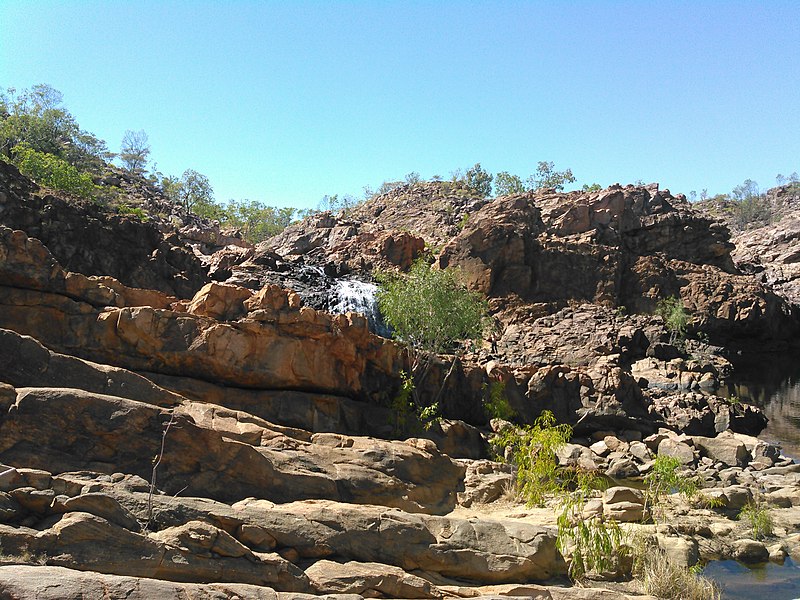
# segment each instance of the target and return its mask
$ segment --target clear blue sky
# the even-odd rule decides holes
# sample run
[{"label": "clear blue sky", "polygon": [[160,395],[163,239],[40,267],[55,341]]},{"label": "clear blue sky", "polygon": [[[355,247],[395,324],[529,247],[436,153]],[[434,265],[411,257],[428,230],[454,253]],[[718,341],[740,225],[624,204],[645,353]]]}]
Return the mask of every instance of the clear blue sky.
[{"label": "clear blue sky", "polygon": [[773,2],[623,1],[503,2],[388,1],[360,2],[197,2],[0,0],[0,86],[23,88],[46,82],[63,93],[66,106],[84,127],[117,148],[126,129],[146,130],[159,171],[177,175],[191,167],[209,176],[219,200],[251,198],[279,206],[314,207],[323,194],[361,194],[361,189],[417,171],[425,178],[481,162],[485,169],[529,175],[539,160],[555,161],[557,169],[571,168],[581,183],[656,181],[675,192],[727,192],[748,177],[769,188],[777,175],[800,170],[800,1]]}]

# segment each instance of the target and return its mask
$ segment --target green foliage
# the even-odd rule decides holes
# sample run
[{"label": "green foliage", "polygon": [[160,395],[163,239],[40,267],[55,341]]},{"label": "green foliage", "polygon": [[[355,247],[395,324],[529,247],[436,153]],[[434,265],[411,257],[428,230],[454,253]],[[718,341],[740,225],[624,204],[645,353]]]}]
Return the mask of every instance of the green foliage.
[{"label": "green foliage", "polygon": [[434,403],[421,409],[418,413],[418,418],[420,422],[422,422],[424,429],[427,430],[436,422],[440,420],[440,411],[438,402],[434,402]]},{"label": "green foliage", "polygon": [[528,181],[529,188],[534,190],[543,189],[554,189],[562,192],[566,184],[575,182],[575,178],[570,169],[562,171],[557,171],[553,162],[540,161],[537,167],[536,174],[531,176]]},{"label": "green foliage", "polygon": [[400,389],[392,402],[391,408],[394,414],[394,430],[396,435],[413,428],[412,423],[418,427],[421,423],[423,429],[428,430],[432,425],[440,420],[440,408],[437,402],[425,407],[420,407],[414,402],[413,395],[416,387],[412,375],[404,371],[400,371],[401,385]]},{"label": "green foliage", "polygon": [[493,176],[482,168],[480,163],[476,163],[473,167],[466,171],[464,178],[468,188],[474,191],[483,197],[488,197],[491,193]]},{"label": "green foliage", "polygon": [[543,504],[547,496],[564,490],[564,481],[559,478],[556,451],[569,440],[572,434],[571,426],[564,424],[557,424],[554,415],[549,411],[544,411],[535,421],[533,426],[509,427],[494,436],[492,440],[492,445],[503,450],[510,449],[517,471],[517,486],[519,494],[529,506]]},{"label": "green foliage", "polygon": [[692,498],[697,494],[698,488],[695,479],[684,476],[678,471],[682,464],[678,458],[660,454],[656,458],[650,472],[645,476],[644,481],[646,486],[645,501],[645,507],[657,508],[666,494],[678,493],[687,498]]},{"label": "green foliage", "polygon": [[505,420],[511,419],[515,414],[509,403],[508,399],[505,392],[506,384],[502,381],[492,381],[488,386],[484,386],[484,390],[488,389],[488,398],[483,405],[484,411],[488,419],[495,418]]},{"label": "green foliage", "polygon": [[586,192],[596,192],[601,190],[602,186],[598,183],[594,183],[590,185],[586,184],[582,185],[581,191]]},{"label": "green foliage", "polygon": [[560,552],[565,556],[569,556],[569,574],[574,579],[581,579],[590,571],[607,571],[614,567],[616,561],[626,553],[626,535],[615,520],[605,521],[601,517],[584,518],[583,512],[587,502],[596,491],[605,488],[605,482],[594,473],[558,467],[557,452],[571,437],[572,431],[570,426],[556,423],[555,418],[551,412],[544,410],[533,426],[508,427],[493,437],[491,444],[505,454],[509,449],[517,470],[517,493],[529,505],[543,505],[550,496],[555,496],[561,508],[557,521],[558,529],[557,542]]},{"label": "green foliage", "polygon": [[590,571],[605,572],[613,569],[617,560],[627,553],[627,536],[615,520],[604,521],[600,516],[585,518],[583,513],[587,502],[592,496],[593,491],[603,487],[602,479],[592,473],[577,473],[574,480],[574,490],[562,496],[562,511],[557,520],[557,544],[560,552],[565,556],[570,555],[569,574],[573,580],[580,580]]},{"label": "green foliage", "polygon": [[281,208],[269,206],[257,201],[245,200],[241,201],[229,200],[219,216],[222,226],[235,228],[241,230],[245,239],[255,244],[279,233],[293,221],[296,212],[295,208]]},{"label": "green foliage", "polygon": [[711,201],[722,202],[725,206],[725,211],[729,213],[733,227],[742,230],[753,224],[762,225],[770,223],[773,215],[773,209],[766,195],[761,194],[758,185],[755,181],[748,179],[733,189],[730,195],[721,194],[714,197]]},{"label": "green foliage", "polygon": [[146,222],[149,218],[146,212],[140,207],[132,207],[123,202],[117,205],[116,209],[119,214],[130,215],[135,217],[142,221]]},{"label": "green foliage", "polygon": [[213,190],[207,177],[192,169],[187,169],[182,175],[181,179],[170,177],[162,180],[162,187],[169,200],[183,207],[187,213],[193,213],[199,216],[209,218],[220,218],[222,208],[213,202]]},{"label": "green foliage", "polygon": [[416,184],[422,181],[419,172],[413,171],[405,175],[404,181],[408,184]]},{"label": "green foliage", "polygon": [[495,188],[495,194],[498,196],[523,193],[527,190],[522,180],[518,175],[512,174],[506,171],[503,171],[496,174],[494,182]]},{"label": "green foliage", "polygon": [[54,189],[60,190],[74,194],[83,198],[91,198],[96,188],[89,174],[79,172],[77,168],[55,155],[37,151],[24,143],[16,146],[13,150],[13,159],[20,171],[41,185]]},{"label": "green foliage", "polygon": [[759,499],[755,499],[747,503],[741,510],[738,516],[739,520],[746,520],[750,526],[752,537],[757,540],[763,539],[772,535],[774,524],[769,508],[764,502]]},{"label": "green foliage", "polygon": [[148,157],[150,153],[150,148],[146,132],[142,130],[137,131],[127,130],[124,134],[120,150],[119,157],[125,168],[133,173],[139,173],[143,172],[147,164]]},{"label": "green foliage", "polygon": [[[543,189],[554,189],[562,192],[566,184],[575,182],[575,178],[570,169],[562,171],[557,171],[553,162],[539,161],[535,174],[528,177],[524,182],[519,176],[505,171],[498,173],[495,179],[495,193],[499,195],[515,194]],[[591,186],[584,185],[584,191],[596,191],[601,189],[598,183]]]},{"label": "green foliage", "polygon": [[463,230],[467,225],[469,221],[470,214],[468,213],[464,213],[459,222],[457,226],[459,230]]},{"label": "green foliage", "polygon": [[106,144],[92,134],[81,129],[72,115],[62,106],[63,96],[59,91],[45,84],[40,84],[19,92],[13,88],[0,89],[0,153],[10,157],[14,148],[22,143],[37,152],[53,155],[84,171],[89,170],[96,171],[103,165],[103,161],[109,160],[113,155],[108,152]]},{"label": "green foliage", "polygon": [[395,433],[399,433],[405,430],[408,424],[409,419],[415,412],[415,406],[412,397],[415,387],[413,377],[404,371],[400,371],[401,385],[400,389],[392,402],[391,408],[395,416],[395,423],[394,425]]},{"label": "green foliage", "polygon": [[439,354],[458,349],[464,341],[480,339],[486,326],[488,307],[486,300],[476,293],[468,290],[460,280],[457,272],[451,269],[435,269],[424,258],[416,260],[407,275],[386,273],[377,275],[381,286],[377,295],[380,310],[386,322],[393,330],[393,336],[414,350]]},{"label": "green foliage", "polygon": [[668,330],[670,331],[670,343],[685,339],[686,329],[690,320],[690,317],[684,306],[682,300],[677,296],[662,299],[657,303],[656,314],[662,317]]}]

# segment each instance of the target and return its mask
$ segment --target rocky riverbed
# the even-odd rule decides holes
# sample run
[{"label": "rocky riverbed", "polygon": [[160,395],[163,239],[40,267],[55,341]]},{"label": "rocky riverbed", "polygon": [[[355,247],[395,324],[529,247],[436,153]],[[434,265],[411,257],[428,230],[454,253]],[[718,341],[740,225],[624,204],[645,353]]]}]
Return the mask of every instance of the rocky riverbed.
[{"label": "rocky riverbed", "polygon": [[[310,218],[256,249],[192,219],[144,222],[48,194],[4,163],[0,167],[0,598],[372,598],[523,596],[543,599],[644,597],[626,559],[612,572],[589,573],[589,589],[569,583],[570,548],[557,545],[556,498],[541,508],[527,508],[514,493],[515,466],[498,460],[490,441],[506,425],[487,414],[489,395],[500,385],[519,425],[530,424],[547,409],[573,428],[573,438],[557,451],[559,466],[603,475],[610,487],[591,496],[583,515],[621,523],[635,552],[649,542],[679,567],[725,558],[754,563],[800,558],[800,466],[757,436],[767,422],[761,409],[717,392],[732,372],[731,348],[789,347],[800,327],[798,307],[771,287],[735,267],[728,230],[657,186],[614,186],[600,192],[526,195],[481,200],[434,182],[389,193],[345,216],[325,214]],[[428,244],[439,266],[455,266],[489,299],[497,334],[464,354],[448,379],[449,356],[435,360],[420,398],[441,397],[442,420],[428,430],[398,419],[392,406],[410,362],[407,353],[357,313],[333,314],[325,291],[344,276],[367,282],[376,268],[406,268]],[[654,507],[643,490],[658,455],[675,457],[685,479],[695,478],[699,495],[669,494]],[[664,296],[679,296],[692,317],[688,339],[678,342],[652,308]],[[773,519],[771,534],[756,531],[738,515],[745,506],[761,506]]]}]

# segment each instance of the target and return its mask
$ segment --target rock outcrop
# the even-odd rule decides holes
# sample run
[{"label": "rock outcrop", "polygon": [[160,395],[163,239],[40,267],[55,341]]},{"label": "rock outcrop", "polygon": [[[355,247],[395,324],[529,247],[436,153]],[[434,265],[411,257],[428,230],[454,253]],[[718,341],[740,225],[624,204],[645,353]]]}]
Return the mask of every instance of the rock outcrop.
[{"label": "rock outcrop", "polygon": [[[623,592],[544,586],[565,577],[573,551],[556,543],[556,503],[540,509],[503,504],[513,497],[515,466],[495,461],[494,434],[512,425],[487,415],[488,400],[507,399],[517,424],[530,424],[547,409],[574,428],[574,438],[556,453],[560,467],[604,474],[621,482],[587,504],[583,517],[612,519],[641,530],[682,564],[713,556],[742,558],[787,555],[789,551],[743,540],[744,525],[728,520],[749,501],[762,500],[781,509],[777,523],[786,540],[800,500],[797,466],[774,446],[749,436],[765,426],[758,409],[712,395],[732,367],[707,340],[675,341],[660,317],[649,314],[658,298],[679,294],[692,316],[691,328],[720,343],[789,340],[797,328],[797,312],[771,286],[735,269],[727,230],[656,186],[614,186],[601,192],[560,194],[548,191],[489,200],[453,183],[437,182],[399,187],[343,215],[317,214],[256,249],[163,205],[167,215],[145,222],[46,194],[9,166],[0,165],[0,597],[265,598],[272,600],[526,596],[538,598],[627,598]],[[489,295],[497,332],[459,357],[435,357],[417,392],[424,403],[439,399],[440,420],[426,430],[396,401],[411,358],[397,343],[375,334],[360,313],[330,314],[328,292],[343,275],[367,280],[376,269],[406,269],[427,247],[441,266],[458,266],[473,287]],[[717,507],[714,543],[698,541],[700,528],[679,518],[695,509],[675,505],[672,529],[642,523],[656,514],[643,493],[624,482],[651,474],[658,454],[674,455]],[[143,205],[159,207],[158,191],[135,177],[110,171],[109,180]],[[614,573],[593,573],[601,578],[628,576],[631,567],[622,561]]]}]

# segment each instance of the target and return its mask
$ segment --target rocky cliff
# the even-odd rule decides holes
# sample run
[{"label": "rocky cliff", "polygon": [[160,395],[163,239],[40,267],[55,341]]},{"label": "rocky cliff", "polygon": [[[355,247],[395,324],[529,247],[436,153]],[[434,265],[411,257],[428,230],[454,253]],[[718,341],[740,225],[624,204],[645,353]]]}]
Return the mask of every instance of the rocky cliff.
[{"label": "rocky cliff", "polygon": [[[718,343],[786,343],[798,329],[797,310],[768,284],[736,269],[726,227],[694,212],[684,199],[653,187],[614,187],[592,194],[547,192],[486,200],[436,182],[396,189],[345,215],[317,214],[255,249],[200,222],[141,221],[41,191],[12,167],[0,164],[0,598],[303,598],[313,596],[427,598],[521,595],[539,598],[593,598],[581,589],[547,586],[565,575],[570,554],[557,546],[553,506],[540,512],[497,502],[513,488],[513,467],[493,460],[487,440],[502,423],[488,421],[484,405],[499,382],[520,423],[530,423],[546,408],[576,427],[574,440],[559,452],[560,464],[603,472],[616,479],[641,477],[652,469],[655,453],[669,453],[698,473],[720,507],[719,523],[761,489],[782,509],[783,538],[791,543],[800,487],[795,463],[750,435],[765,425],[759,410],[712,394],[731,367],[718,348],[695,338],[677,347],[652,307],[664,295],[679,295],[692,314],[692,330]],[[421,395],[431,401],[442,385],[443,420],[427,431],[399,418],[393,403],[410,359],[400,346],[372,332],[364,315],[321,311],[332,283],[344,276],[368,279],[375,269],[405,269],[428,248],[440,266],[458,266],[472,287],[487,294],[500,330],[494,340],[471,350],[447,379],[447,359],[435,360]],[[641,521],[647,513],[635,491],[608,492],[595,508],[611,519]],[[737,556],[740,531],[730,524],[703,556]],[[685,526],[680,537],[659,531],[665,553],[698,541]],[[602,579],[629,577],[630,568],[598,575]],[[626,598],[626,591],[605,591],[603,598]],[[119,182],[132,194],[137,182]]]}]

